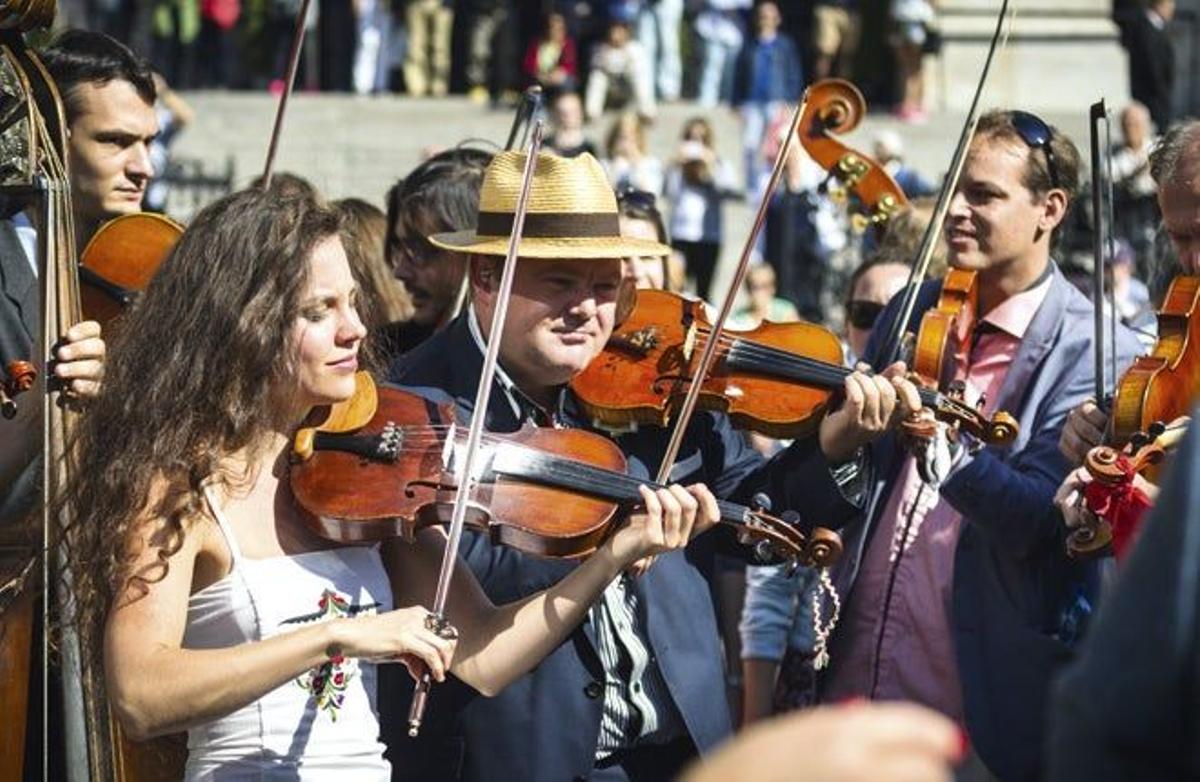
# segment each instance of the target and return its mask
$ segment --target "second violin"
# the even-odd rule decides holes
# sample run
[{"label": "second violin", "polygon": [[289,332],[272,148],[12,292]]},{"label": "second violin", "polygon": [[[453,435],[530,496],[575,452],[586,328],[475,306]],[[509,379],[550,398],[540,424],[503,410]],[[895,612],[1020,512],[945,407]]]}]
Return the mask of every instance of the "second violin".
[{"label": "second violin", "polygon": [[[752,331],[724,333],[718,346],[718,359],[703,383],[701,405],[728,412],[737,423],[773,437],[798,437],[811,433],[820,421],[832,397],[852,370],[842,364],[842,348],[836,336],[819,325],[804,322],[784,324],[764,323]],[[639,424],[664,425],[671,417],[673,409],[693,381],[695,357],[711,333],[702,303],[662,291],[640,290],[634,311],[613,335],[601,356],[572,381],[572,388],[589,415],[602,426],[618,430],[634,428]],[[1011,442],[1017,434],[1017,423],[1002,411],[988,419],[970,405],[923,385],[919,390],[922,403],[941,420],[955,424],[983,442],[1000,446]]]}]

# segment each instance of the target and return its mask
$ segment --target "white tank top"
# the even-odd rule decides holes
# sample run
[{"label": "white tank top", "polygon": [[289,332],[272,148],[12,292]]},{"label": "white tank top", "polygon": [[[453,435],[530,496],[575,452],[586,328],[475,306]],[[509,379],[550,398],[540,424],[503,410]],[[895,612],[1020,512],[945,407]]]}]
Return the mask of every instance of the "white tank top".
[{"label": "white tank top", "polygon": [[[189,731],[185,780],[389,780],[390,768],[383,756],[376,706],[376,665],[347,657],[306,672],[232,714]],[[341,548],[259,559],[244,558],[227,518],[206,489],[205,497],[230,550],[233,565],[230,574],[190,596],[183,647],[195,649],[226,648],[286,633],[310,623],[337,617],[387,611],[392,608],[391,588],[377,546]]]}]

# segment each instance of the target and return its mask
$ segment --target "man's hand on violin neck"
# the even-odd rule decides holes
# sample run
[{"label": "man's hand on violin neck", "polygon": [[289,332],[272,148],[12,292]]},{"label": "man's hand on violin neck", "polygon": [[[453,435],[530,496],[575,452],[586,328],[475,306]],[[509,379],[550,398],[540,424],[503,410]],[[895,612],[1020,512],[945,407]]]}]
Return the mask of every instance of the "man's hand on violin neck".
[{"label": "man's hand on violin neck", "polygon": [[94,321],[82,321],[69,328],[55,352],[54,377],[58,379],[69,394],[82,399],[98,396],[104,371],[104,362],[106,347],[101,335],[101,325]]},{"label": "man's hand on violin neck", "polygon": [[1059,450],[1073,467],[1082,464],[1087,453],[1094,447],[1103,443],[1108,421],[1108,414],[1099,407],[1094,400],[1089,399],[1070,411],[1067,416],[1059,442]]},{"label": "man's hand on violin neck", "polygon": [[879,438],[898,422],[922,407],[916,386],[907,377],[907,368],[903,362],[897,362],[878,374],[871,374],[869,366],[862,364],[845,379],[843,389],[844,399],[840,407],[826,416],[819,429],[819,442],[822,451],[828,461],[835,464],[849,460],[859,448]]},{"label": "man's hand on violin neck", "polygon": [[712,527],[721,518],[715,497],[704,484],[696,484],[686,487],[674,484],[669,487],[655,490],[643,485],[639,488],[644,508],[631,513],[627,521],[610,539],[615,555],[620,562],[628,564],[645,557],[685,547],[692,537]]}]

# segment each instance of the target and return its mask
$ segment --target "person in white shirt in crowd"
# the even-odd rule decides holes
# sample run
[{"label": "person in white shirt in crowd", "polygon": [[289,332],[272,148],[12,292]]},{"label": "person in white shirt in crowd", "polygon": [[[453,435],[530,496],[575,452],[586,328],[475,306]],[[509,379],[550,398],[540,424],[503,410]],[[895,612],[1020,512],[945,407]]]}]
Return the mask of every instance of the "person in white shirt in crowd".
[{"label": "person in white shirt in crowd", "polygon": [[698,116],[685,123],[681,141],[666,178],[665,196],[670,208],[669,232],[672,237],[672,246],[684,253],[688,276],[694,280],[696,294],[703,298],[708,296],[720,250],[723,233],[722,200],[735,195],[735,177],[732,167],[717,155],[714,147],[712,127],[706,119]]},{"label": "person in white shirt in crowd", "polygon": [[655,117],[657,110],[652,79],[644,50],[639,42],[631,38],[630,22],[619,16],[611,20],[604,41],[594,48],[591,58],[585,94],[585,111],[587,119],[594,120],[601,116],[607,105],[622,105],[631,99],[638,114],[649,121]]},{"label": "person in white shirt in crowd", "polygon": [[663,192],[664,170],[661,160],[648,152],[644,121],[634,112],[625,111],[615,119],[607,135],[605,147],[605,165],[610,181],[617,192],[630,188],[656,194]]}]

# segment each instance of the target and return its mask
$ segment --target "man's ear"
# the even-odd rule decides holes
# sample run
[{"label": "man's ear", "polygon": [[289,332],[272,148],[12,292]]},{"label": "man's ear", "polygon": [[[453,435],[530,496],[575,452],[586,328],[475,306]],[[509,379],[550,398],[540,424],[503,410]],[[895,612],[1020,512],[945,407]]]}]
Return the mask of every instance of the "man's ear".
[{"label": "man's ear", "polygon": [[473,294],[477,297],[489,296],[495,293],[499,284],[499,266],[496,258],[482,255],[471,255],[468,259],[468,276]]},{"label": "man's ear", "polygon": [[1052,231],[1063,222],[1070,205],[1066,192],[1059,188],[1054,188],[1047,192],[1043,200],[1043,215],[1039,223],[1039,228],[1048,232]]}]

